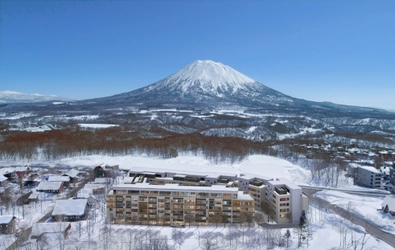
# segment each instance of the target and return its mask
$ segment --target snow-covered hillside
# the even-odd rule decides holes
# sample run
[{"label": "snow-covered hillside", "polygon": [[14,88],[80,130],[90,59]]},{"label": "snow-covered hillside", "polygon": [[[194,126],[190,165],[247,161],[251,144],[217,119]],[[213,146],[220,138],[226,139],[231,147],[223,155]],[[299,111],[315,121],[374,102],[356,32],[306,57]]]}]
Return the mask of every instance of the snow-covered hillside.
[{"label": "snow-covered hillside", "polygon": [[71,99],[66,98],[53,95],[48,96],[39,94],[28,94],[12,91],[0,91],[0,103],[27,103],[40,102],[57,100],[58,101],[70,101]]}]

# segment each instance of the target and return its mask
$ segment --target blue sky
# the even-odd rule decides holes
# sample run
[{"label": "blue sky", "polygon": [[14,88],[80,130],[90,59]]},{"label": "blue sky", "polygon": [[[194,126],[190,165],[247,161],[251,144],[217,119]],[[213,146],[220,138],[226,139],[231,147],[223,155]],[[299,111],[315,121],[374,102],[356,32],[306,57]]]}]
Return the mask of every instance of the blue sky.
[{"label": "blue sky", "polygon": [[328,101],[345,104],[395,109],[395,1],[328,1],[198,1],[191,0],[141,1],[23,1],[1,0],[0,59],[0,91],[11,90],[26,93],[52,94],[77,99],[83,99],[106,96],[134,90],[162,79],[198,59],[209,59],[223,63],[272,88],[294,97],[317,101]]}]

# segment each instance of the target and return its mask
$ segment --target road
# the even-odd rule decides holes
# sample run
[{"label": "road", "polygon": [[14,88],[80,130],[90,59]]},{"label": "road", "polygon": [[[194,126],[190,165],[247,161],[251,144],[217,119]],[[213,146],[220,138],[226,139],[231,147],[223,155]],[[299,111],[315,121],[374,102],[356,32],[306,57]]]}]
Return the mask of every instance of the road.
[{"label": "road", "polygon": [[309,186],[299,185],[304,191],[307,190],[313,190],[317,191],[328,190],[336,191],[353,194],[368,196],[372,196],[376,197],[381,196],[385,196],[390,195],[390,192],[383,190],[370,189],[364,190],[357,190],[349,189],[335,188],[325,187]]},{"label": "road", "polygon": [[314,196],[314,193],[319,190],[303,189],[303,191],[309,198],[309,202],[313,202],[323,208],[326,208],[331,210],[340,216],[344,218],[357,225],[364,227],[367,233],[368,233],[392,246],[395,250],[395,235],[384,231],[367,221],[362,218],[357,217],[352,213],[343,208],[333,204],[331,204],[327,201],[321,198]]}]

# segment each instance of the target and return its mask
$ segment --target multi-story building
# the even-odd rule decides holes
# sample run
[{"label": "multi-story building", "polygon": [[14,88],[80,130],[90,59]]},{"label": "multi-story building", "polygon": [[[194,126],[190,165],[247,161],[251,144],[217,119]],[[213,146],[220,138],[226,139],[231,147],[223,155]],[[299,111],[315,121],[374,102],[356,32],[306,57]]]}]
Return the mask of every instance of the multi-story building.
[{"label": "multi-story building", "polygon": [[308,197],[302,193],[302,189],[298,186],[288,180],[284,178],[276,178],[268,181],[267,183],[267,187],[265,196],[272,206],[275,212],[274,220],[279,224],[288,223],[299,223],[301,214],[303,210],[308,210]]},{"label": "multi-story building", "polygon": [[114,223],[137,224],[135,223],[148,224],[175,225],[183,225],[189,223],[191,214],[193,217],[193,221],[198,225],[206,225],[211,222],[218,222],[217,217],[221,216],[220,222],[225,223],[235,223],[240,213],[244,213],[252,215],[254,212],[255,201],[247,194],[245,194],[237,188],[231,188],[216,185],[210,186],[181,186],[176,184],[154,185],[150,185],[147,183],[138,183],[136,184],[120,184],[113,187],[107,195],[107,207],[110,220]]},{"label": "multi-story building", "polygon": [[355,183],[359,185],[374,188],[380,188],[381,182],[382,174],[380,171],[373,167],[367,166],[358,166],[357,171],[357,173],[355,179]]},{"label": "multi-story building", "polygon": [[272,206],[274,213],[274,219],[278,224],[289,223],[298,223],[303,210],[308,210],[308,197],[302,193],[302,189],[285,178],[278,178],[258,177],[242,175],[244,176],[239,177],[238,182],[239,188],[245,192],[247,192],[254,198],[256,210],[266,210],[261,206]]}]

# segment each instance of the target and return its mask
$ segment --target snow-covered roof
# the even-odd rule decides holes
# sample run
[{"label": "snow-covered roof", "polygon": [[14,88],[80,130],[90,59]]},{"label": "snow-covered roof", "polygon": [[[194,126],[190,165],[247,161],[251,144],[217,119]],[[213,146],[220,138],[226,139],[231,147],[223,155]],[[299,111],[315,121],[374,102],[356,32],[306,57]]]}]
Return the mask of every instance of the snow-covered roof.
[{"label": "snow-covered roof", "polygon": [[0,168],[0,174],[4,174],[3,175],[10,173],[14,173],[15,172],[15,168],[7,167],[5,168]]},{"label": "snow-covered roof", "polygon": [[70,181],[70,177],[68,176],[49,176],[48,181],[49,182],[68,182]]},{"label": "snow-covered roof", "polygon": [[63,216],[61,215],[68,216],[79,216],[84,215],[87,204],[87,199],[73,199],[69,200],[57,200],[54,208],[52,214],[52,216]]},{"label": "snow-covered roof", "polygon": [[0,225],[7,224],[9,224],[12,220],[14,217],[13,215],[1,215],[0,218]]},{"label": "snow-covered roof", "polygon": [[62,184],[62,182],[40,182],[40,183],[36,189],[37,190],[59,190]]},{"label": "snow-covered roof", "polygon": [[238,191],[238,195],[237,199],[240,200],[253,200],[253,198],[248,194],[244,194],[243,191]]},{"label": "snow-covered roof", "polygon": [[96,184],[88,183],[84,185],[84,188],[93,190],[100,189],[105,187],[105,185],[101,184]]},{"label": "snow-covered roof", "polygon": [[28,199],[36,199],[40,196],[39,195],[38,193],[34,193],[30,194],[30,195]]},{"label": "snow-covered roof", "polygon": [[368,171],[369,171],[373,173],[381,174],[381,172],[375,168],[370,166],[359,166],[357,167]]},{"label": "snow-covered roof", "polygon": [[286,185],[289,189],[297,190],[295,189],[300,189],[302,188],[285,178],[275,178],[271,180],[268,183],[274,186]]},{"label": "snow-covered roof", "polygon": [[2,174],[0,174],[0,182],[2,182],[8,179]]},{"label": "snow-covered roof", "polygon": [[135,184],[119,184],[112,187],[116,190],[137,190],[135,189],[144,190],[167,191],[180,191],[201,192],[205,192],[210,193],[219,192],[236,193],[238,192],[238,188],[234,188],[232,187],[228,188],[222,185],[204,186],[180,186],[177,184],[154,185],[149,185],[148,183],[139,183]]},{"label": "snow-covered roof", "polygon": [[105,184],[109,182],[111,180],[108,178],[95,178],[94,183],[96,183]]},{"label": "snow-covered roof", "polygon": [[26,172],[27,171],[27,167],[21,166],[17,166],[19,167],[15,167],[15,171],[18,172]]},{"label": "snow-covered roof", "polygon": [[84,189],[79,190],[76,195],[77,198],[89,198],[92,194],[92,189],[82,188]]},{"label": "snow-covered roof", "polygon": [[386,196],[381,205],[383,207],[385,207],[387,204],[390,210],[395,211],[395,198],[393,198],[390,196]]},{"label": "snow-covered roof", "polygon": [[31,236],[40,236],[45,233],[49,233],[64,232],[71,224],[68,222],[59,222],[55,223],[37,223],[33,224],[32,230],[31,232]]},{"label": "snow-covered roof", "polygon": [[79,173],[79,171],[75,169],[71,169],[71,170],[65,173],[64,175],[66,175],[72,178],[77,178]]},{"label": "snow-covered roof", "polygon": [[356,168],[355,169],[359,167],[360,165],[356,163],[349,163],[348,166],[352,168]]}]

